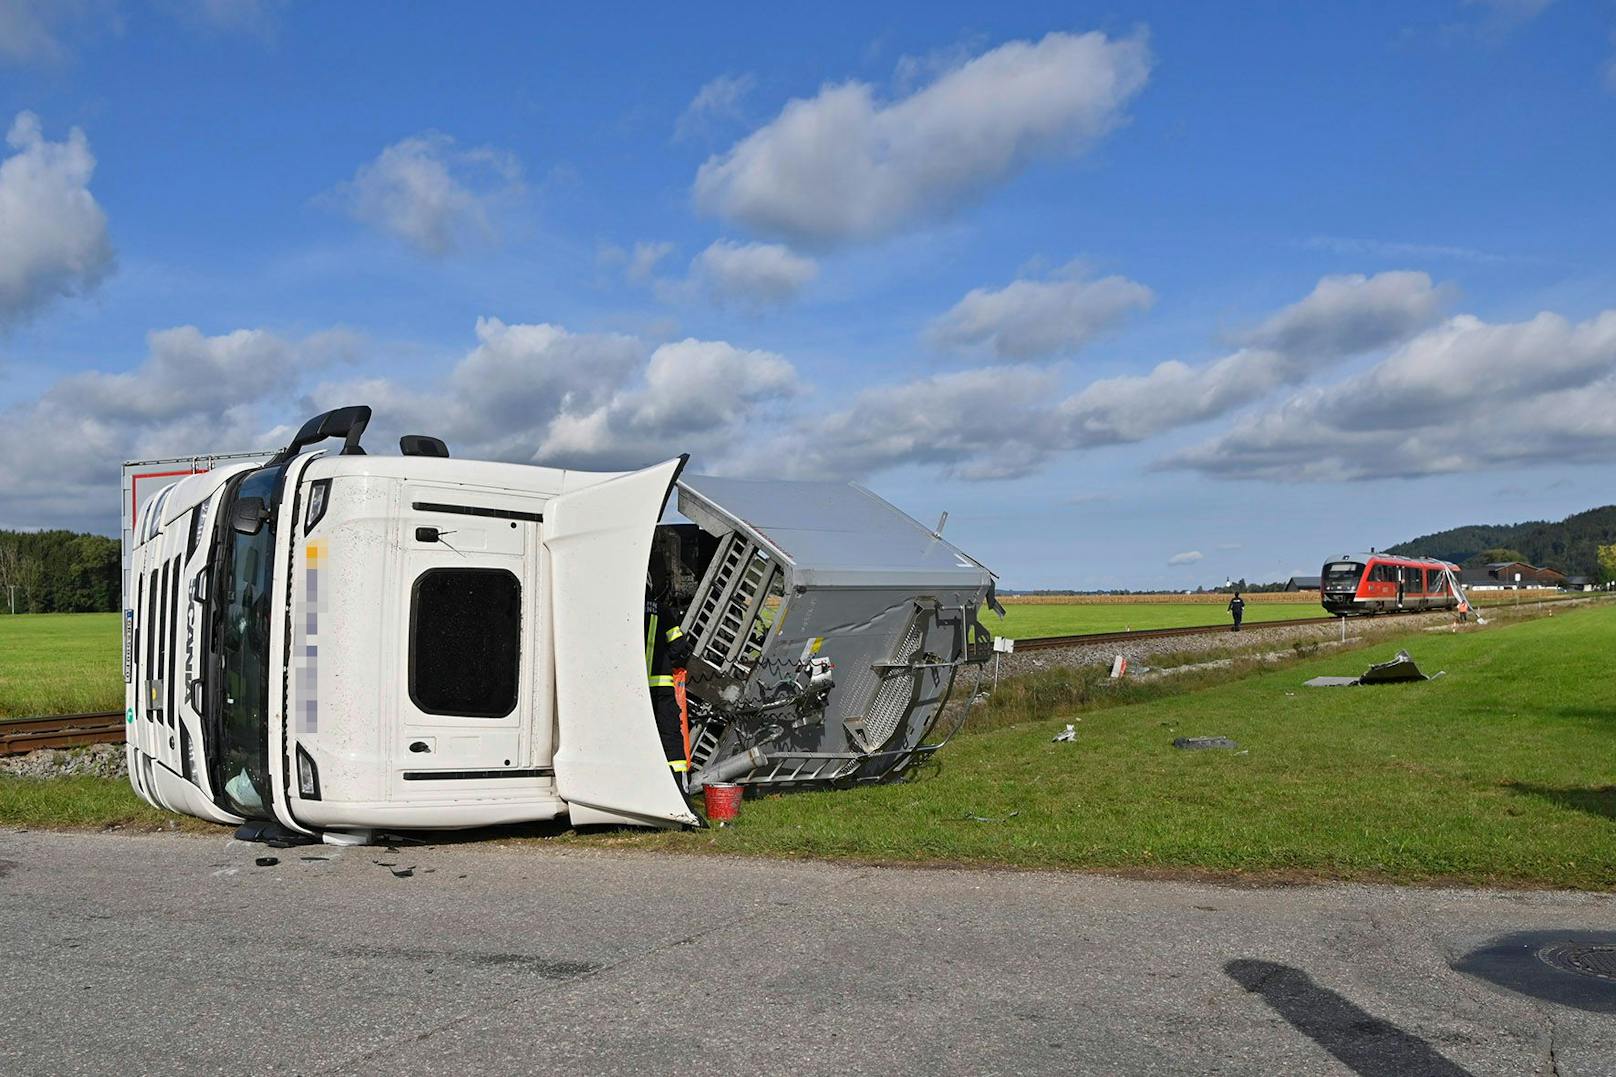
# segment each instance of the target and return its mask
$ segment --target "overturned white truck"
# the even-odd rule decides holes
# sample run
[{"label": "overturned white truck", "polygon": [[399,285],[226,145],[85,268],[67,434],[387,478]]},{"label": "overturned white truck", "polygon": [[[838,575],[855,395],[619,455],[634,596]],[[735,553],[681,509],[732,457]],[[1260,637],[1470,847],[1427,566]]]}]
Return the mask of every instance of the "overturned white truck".
[{"label": "overturned white truck", "polygon": [[[986,660],[992,643],[977,614],[995,603],[992,573],[930,530],[857,485],[744,481],[682,475],[683,457],[630,473],[599,473],[451,458],[440,440],[405,436],[398,456],[365,455],[359,443],[371,411],[352,406],[312,418],[280,453],[126,464],[125,660],[129,775],[137,792],[154,805],[227,824],[260,819],[336,840],[380,829],[443,829],[569,817],[573,823],[698,824],[685,796],[709,781],[801,789],[895,778],[936,749],[929,741],[961,666]],[[691,768],[684,787],[665,761],[647,686],[645,612],[648,591],[678,610],[692,647],[688,686]],[[333,437],[344,442],[339,452],[302,451]],[[684,522],[662,522],[671,493]]]}]

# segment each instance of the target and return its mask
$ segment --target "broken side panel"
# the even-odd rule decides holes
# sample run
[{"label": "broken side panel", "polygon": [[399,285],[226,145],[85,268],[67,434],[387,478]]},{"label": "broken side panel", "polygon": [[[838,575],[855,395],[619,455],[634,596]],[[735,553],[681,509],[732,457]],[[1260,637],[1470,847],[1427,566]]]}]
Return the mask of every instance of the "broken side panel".
[{"label": "broken side panel", "polygon": [[991,645],[976,616],[991,590],[991,572],[862,487],[829,483],[762,483],[694,477],[680,482],[680,510],[718,540],[682,624],[693,643],[689,688],[692,704],[694,785],[720,780],[786,786],[883,779],[903,770],[927,751],[923,741],[936,722],[960,665],[985,659]]},{"label": "broken side panel", "polygon": [[655,530],[665,499],[683,461],[673,461],[555,497],[547,504],[542,531],[548,561],[554,645],[558,734],[554,763],[558,795],[569,804],[573,823],[626,822],[666,826],[697,821],[685,802],[664,757],[647,688],[644,619],[646,581],[642,566],[649,564]]}]

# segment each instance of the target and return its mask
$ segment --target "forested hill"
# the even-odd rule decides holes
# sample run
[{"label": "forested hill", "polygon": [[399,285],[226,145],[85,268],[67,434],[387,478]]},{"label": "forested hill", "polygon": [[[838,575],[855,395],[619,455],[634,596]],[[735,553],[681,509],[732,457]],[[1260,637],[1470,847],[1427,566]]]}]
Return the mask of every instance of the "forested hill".
[{"label": "forested hill", "polygon": [[11,612],[14,602],[17,613],[113,611],[119,609],[121,564],[120,540],[97,535],[60,531],[20,532],[0,530],[0,615]]},{"label": "forested hill", "polygon": [[1427,535],[1386,549],[1387,553],[1434,557],[1465,565],[1517,559],[1573,575],[1599,576],[1596,547],[1616,543],[1616,504],[1581,512],[1558,522],[1531,521],[1510,525],[1470,525]]}]

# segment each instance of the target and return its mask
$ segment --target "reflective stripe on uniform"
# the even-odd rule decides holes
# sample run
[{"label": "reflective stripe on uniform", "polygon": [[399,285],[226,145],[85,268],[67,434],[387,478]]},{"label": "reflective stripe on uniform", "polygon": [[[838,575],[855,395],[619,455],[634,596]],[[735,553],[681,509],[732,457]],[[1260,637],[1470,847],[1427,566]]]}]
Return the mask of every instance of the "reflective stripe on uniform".
[{"label": "reflective stripe on uniform", "polygon": [[686,760],[680,759],[678,760],[669,760],[668,763],[671,771],[680,773],[687,772],[689,768],[689,764]]},{"label": "reflective stripe on uniform", "polygon": [[674,679],[672,675],[653,675],[648,677],[648,682],[650,687],[661,687],[670,688],[674,687]]},{"label": "reflective stripe on uniform", "polygon": [[666,640],[671,642],[680,638],[684,635],[682,628],[676,624],[668,630],[665,635]]},{"label": "reflective stripe on uniform", "polygon": [[652,668],[655,636],[657,624],[657,616],[654,612],[648,616],[645,649],[645,661],[648,675]]}]

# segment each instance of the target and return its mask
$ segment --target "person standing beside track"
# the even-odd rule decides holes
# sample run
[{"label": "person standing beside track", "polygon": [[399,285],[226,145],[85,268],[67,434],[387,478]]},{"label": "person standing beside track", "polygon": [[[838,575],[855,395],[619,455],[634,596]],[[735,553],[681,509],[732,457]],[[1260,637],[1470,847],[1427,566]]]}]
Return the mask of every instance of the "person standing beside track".
[{"label": "person standing beside track", "polygon": [[1227,607],[1232,616],[1233,624],[1231,631],[1240,632],[1245,603],[1238,591],[1235,591]]}]

